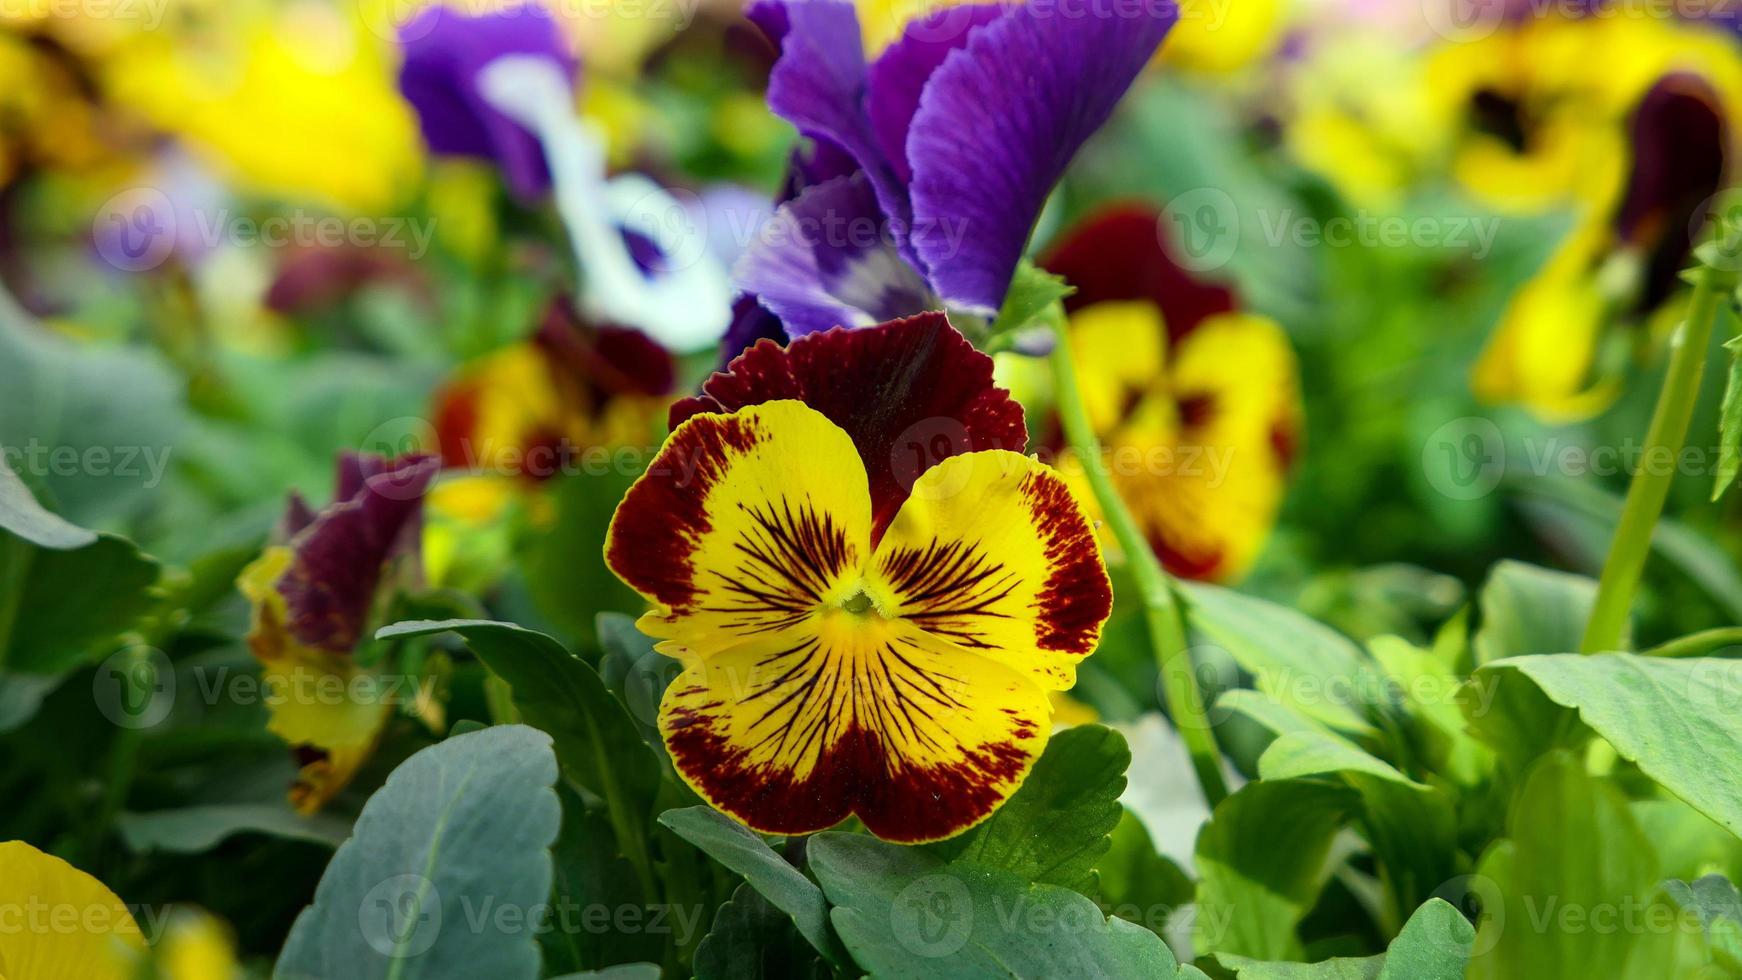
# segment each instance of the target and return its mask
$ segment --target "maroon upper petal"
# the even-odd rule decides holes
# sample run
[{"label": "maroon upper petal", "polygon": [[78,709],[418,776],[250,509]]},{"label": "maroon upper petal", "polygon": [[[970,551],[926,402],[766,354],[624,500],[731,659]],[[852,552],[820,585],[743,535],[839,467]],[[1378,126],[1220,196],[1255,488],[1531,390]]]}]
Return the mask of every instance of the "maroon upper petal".
[{"label": "maroon upper petal", "polygon": [[1041,263],[1048,271],[1063,277],[1078,291],[1065,302],[1070,313],[1103,302],[1148,300],[1161,309],[1171,338],[1176,342],[1208,317],[1238,309],[1236,293],[1224,285],[1199,281],[1173,257],[1162,214],[1146,204],[1113,205],[1084,219],[1048,251]]},{"label": "maroon upper petal", "polygon": [[875,537],[880,537],[922,473],[946,458],[969,452],[1000,449],[1020,452],[1026,448],[1027,434],[1022,409],[1005,390],[993,385],[993,360],[973,347],[942,313],[928,313],[867,328],[830,330],[801,337],[784,348],[764,339],[704,383],[702,395],[676,403],[670,413],[673,428],[697,413],[730,412],[769,401],[791,399],[803,401],[846,431],[859,451],[870,479]]},{"label": "maroon upper petal", "polygon": [[1678,287],[1678,277],[1690,251],[1700,208],[1727,184],[1729,125],[1713,87],[1698,75],[1681,73],[1664,76],[1636,108],[1631,124],[1634,159],[1627,192],[1615,220],[1618,231],[1624,239],[1642,250],[1648,258],[1646,289],[1640,307],[1654,309]]},{"label": "maroon upper petal", "polygon": [[290,540],[293,560],[276,584],[288,607],[288,629],[301,644],[337,652],[350,652],[361,638],[386,563],[395,556],[416,551],[424,495],[441,465],[435,457],[415,454],[391,461],[376,455],[344,453],[339,462],[338,497]]}]

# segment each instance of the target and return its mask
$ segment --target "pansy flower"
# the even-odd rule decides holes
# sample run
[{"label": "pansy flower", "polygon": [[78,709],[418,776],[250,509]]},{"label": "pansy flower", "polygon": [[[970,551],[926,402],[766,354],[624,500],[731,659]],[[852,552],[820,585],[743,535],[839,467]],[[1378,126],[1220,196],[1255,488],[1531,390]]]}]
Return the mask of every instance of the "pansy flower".
[{"label": "pansy flower", "polygon": [[1727,184],[1735,138],[1733,118],[1742,104],[1742,59],[1731,42],[1705,27],[1647,21],[1629,34],[1631,70],[1621,72],[1634,86],[1616,130],[1619,151],[1591,162],[1605,177],[1601,193],[1591,197],[1578,213],[1575,228],[1543,270],[1515,296],[1473,370],[1472,387],[1484,399],[1522,403],[1544,418],[1558,420],[1585,418],[1607,407],[1620,392],[1622,374],[1631,355],[1655,330],[1637,328],[1677,318],[1673,300],[1702,218],[1701,208]]},{"label": "pansy flower", "polygon": [[[1281,503],[1301,431],[1297,365],[1285,333],[1269,319],[1240,309],[1236,293],[1224,286],[1199,280],[1179,264],[1166,241],[1163,215],[1145,205],[1119,205],[1090,216],[1043,257],[1043,265],[1078,288],[1066,302],[1071,343],[1088,414],[1108,454],[1107,465],[1120,493],[1170,573],[1193,579],[1229,580],[1245,572],[1268,536]],[[1074,460],[1065,471],[1080,473]]]},{"label": "pansy flower", "polygon": [[404,56],[400,87],[416,111],[427,145],[438,154],[482,157],[498,164],[520,201],[534,205],[550,192],[574,250],[580,282],[577,298],[581,312],[590,320],[636,327],[675,351],[695,350],[717,343],[731,320],[731,284],[724,262],[707,247],[708,220],[643,174],[607,175],[608,154],[602,125],[575,116],[577,65],[553,17],[535,2],[474,16],[439,6],[428,8],[399,29]]},{"label": "pansy flower", "polygon": [[1073,687],[1077,663],[1094,649],[1111,606],[1111,592],[1092,527],[1060,475],[1018,452],[1027,440],[1020,407],[992,383],[992,365],[939,313],[857,330],[835,330],[802,338],[787,348],[760,342],[671,413],[676,428],[645,476],[625,497],[612,522],[606,548],[608,566],[653,605],[639,625],[685,668],[664,695],[658,722],[677,771],[710,803],[760,832],[797,834],[823,830],[854,814],[883,839],[913,843],[950,837],[984,819],[1019,785],[1049,738],[1051,693]]},{"label": "pansy flower", "polygon": [[433,456],[407,456],[394,461],[346,452],[340,457],[334,503],[317,512],[294,494],[273,544],[243,572],[237,584],[254,609],[248,644],[263,667],[263,681],[271,692],[269,729],[291,744],[302,764],[290,798],[300,812],[314,813],[347,784],[372,751],[394,706],[385,698],[355,696],[378,688],[370,683],[377,668],[358,664],[355,656],[382,604],[400,583],[412,583],[418,574],[418,545],[424,496],[440,466]]},{"label": "pansy flower", "polygon": [[735,270],[739,286],[779,320],[791,338],[838,326],[858,327],[941,307],[981,319],[998,312],[1047,198],[1082,144],[1104,124],[1178,19],[1175,3],[1099,4],[1078,0],[1055,4],[990,4],[947,7],[917,18],[869,64],[854,6],[841,0],[755,0],[747,13],[782,49],[768,87],[768,105],[812,142],[796,169],[795,191]]}]

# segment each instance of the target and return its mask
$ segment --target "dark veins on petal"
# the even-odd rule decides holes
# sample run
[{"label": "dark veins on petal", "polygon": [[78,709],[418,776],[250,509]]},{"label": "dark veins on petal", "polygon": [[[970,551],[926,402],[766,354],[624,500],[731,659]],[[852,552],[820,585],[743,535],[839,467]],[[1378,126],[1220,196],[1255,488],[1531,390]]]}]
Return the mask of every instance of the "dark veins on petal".
[{"label": "dark veins on petal", "polygon": [[818,513],[808,500],[795,509],[790,501],[784,498],[768,505],[743,504],[739,505],[752,522],[751,532],[734,544],[743,557],[730,574],[713,573],[720,581],[715,589],[735,599],[728,605],[706,607],[708,611],[743,616],[744,633],[776,632],[798,624],[818,608],[831,582],[857,562],[857,551],[828,513]]}]

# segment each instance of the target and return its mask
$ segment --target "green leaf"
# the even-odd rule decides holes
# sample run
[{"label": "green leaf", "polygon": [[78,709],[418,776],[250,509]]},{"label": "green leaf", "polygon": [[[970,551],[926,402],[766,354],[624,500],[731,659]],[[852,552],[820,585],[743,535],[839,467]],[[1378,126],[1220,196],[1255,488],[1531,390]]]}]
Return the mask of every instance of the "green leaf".
[{"label": "green leaf", "polygon": [[21,480],[0,458],[0,530],[7,531],[39,547],[60,550],[70,550],[85,547],[95,542],[97,537],[95,533],[70,523],[42,507]]},{"label": "green leaf", "polygon": [[[645,894],[633,867],[622,857],[610,821],[599,811],[589,808],[572,789],[561,785],[558,794],[562,804],[562,825],[552,850],[553,866],[552,907],[562,914],[554,916],[550,928],[539,935],[546,971],[568,971],[601,968],[612,964],[644,960],[662,961],[665,957],[665,933],[600,927],[600,916],[613,923],[619,910],[645,910],[662,896]],[[666,917],[673,930],[701,927],[699,922],[689,923],[675,919],[680,910],[674,907]]]},{"label": "green leaf", "polygon": [[1715,502],[1736,482],[1738,473],[1742,471],[1742,337],[1735,337],[1723,344],[1731,354],[1727,384],[1723,397],[1720,415],[1720,457],[1711,500]]},{"label": "green leaf", "polygon": [[1240,956],[1219,955],[1218,962],[1234,971],[1239,980],[1460,980],[1464,975],[1476,931],[1458,910],[1441,899],[1432,899],[1416,910],[1383,955],[1363,958],[1337,958],[1316,963],[1260,962]]},{"label": "green leaf", "polygon": [[566,778],[604,800],[620,847],[642,878],[647,891],[652,891],[651,859],[648,846],[648,828],[663,771],[659,757],[642,738],[632,718],[591,667],[548,636],[503,622],[451,620],[402,622],[381,629],[376,636],[383,639],[455,632],[490,670],[512,687],[515,705],[523,721],[550,734]]},{"label": "green leaf", "polygon": [[1412,780],[1387,763],[1335,734],[1320,732],[1289,732],[1278,737],[1259,759],[1259,773],[1264,780],[1284,780],[1318,776],[1336,776],[1359,795],[1359,824],[1386,874],[1401,917],[1457,872],[1457,815],[1453,801],[1443,791]]},{"label": "green leaf", "polygon": [[1083,725],[1055,734],[1023,784],[991,817],[963,835],[935,846],[934,853],[952,860],[1013,873],[1024,880],[1067,887],[1093,899],[1097,893],[1095,867],[1112,843],[1109,837],[1123,813],[1118,799],[1124,793],[1131,755],[1122,734],[1098,725]]},{"label": "green leaf", "polygon": [[286,804],[240,803],[196,806],[145,812],[122,813],[117,820],[118,829],[129,847],[138,853],[156,850],[192,854],[203,853],[237,834],[257,833],[290,840],[299,840],[336,847],[351,834],[351,825],[332,814],[300,815]]},{"label": "green leaf", "polygon": [[762,980],[766,978],[814,978],[825,980],[832,974],[810,945],[799,935],[791,918],[772,904],[748,882],[738,888],[731,899],[719,908],[711,928],[695,951],[694,970],[697,980]]},{"label": "green leaf", "polygon": [[1241,667],[1255,676],[1259,690],[1308,717],[1347,733],[1369,735],[1375,732],[1360,692],[1384,691],[1383,678],[1367,654],[1352,641],[1333,630],[1293,610],[1217,586],[1183,583],[1188,602],[1187,620],[1193,629],[1225,649]]},{"label": "green leaf", "polygon": [[351,837],[334,855],[309,906],[297,917],[273,974],[281,980],[384,977],[533,980],[540,975],[540,961],[532,918],[551,893],[551,846],[562,815],[553,787],[558,771],[548,735],[522,726],[500,726],[438,743],[409,757],[366,804]]},{"label": "green leaf", "polygon": [[810,865],[834,907],[831,917],[839,935],[861,968],[876,977],[1024,978],[1105,976],[1174,978],[1180,967],[1157,935],[1118,918],[1107,918],[1096,905],[1076,892],[1053,885],[1029,883],[1007,872],[945,862],[921,849],[899,847],[856,834],[826,833],[813,838],[808,849]]},{"label": "green leaf", "polygon": [[666,811],[659,818],[659,822],[736,873],[790,918],[807,941],[833,965],[844,967],[850,960],[829,926],[827,902],[818,886],[778,855],[756,834],[708,806]]},{"label": "green leaf", "polygon": [[1111,847],[1099,863],[1100,888],[1104,908],[1111,913],[1160,934],[1173,914],[1193,901],[1196,886],[1173,861],[1157,851],[1142,820],[1127,810],[1111,836]]},{"label": "green leaf", "polygon": [[1671,901],[1681,908],[1695,912],[1698,916],[1715,959],[1732,970],[1742,970],[1742,894],[1724,875],[1703,876],[1691,883],[1675,879],[1665,884],[1665,890]]},{"label": "green leaf", "polygon": [[1477,673],[1477,680],[1498,679],[1502,693],[1513,680],[1506,675],[1522,675],[1553,704],[1576,710],[1581,720],[1660,785],[1735,834],[1742,835],[1742,717],[1735,712],[1736,692],[1742,689],[1742,661],[1715,659],[1662,660],[1627,654],[1592,656],[1566,654],[1515,658],[1490,665]]},{"label": "green leaf", "polygon": [[1330,871],[1328,861],[1332,840],[1360,805],[1356,795],[1344,786],[1318,781],[1252,782],[1220,803],[1198,837],[1195,854],[1199,878],[1194,943],[1199,953],[1227,953],[1263,960],[1299,960],[1305,953],[1296,929],[1316,902]]},{"label": "green leaf", "polygon": [[650,963],[634,963],[614,966],[595,971],[589,971],[566,974],[551,980],[660,980],[661,970],[658,965]]},{"label": "green leaf", "polygon": [[56,675],[118,650],[123,633],[136,626],[154,604],[153,587],[161,575],[158,564],[124,539],[103,534],[87,546],[71,550],[43,548],[16,537],[0,533],[0,667],[22,674]]},{"label": "green leaf", "polygon": [[1490,847],[1477,868],[1482,915],[1468,976],[1473,980],[1538,980],[1543,977],[1600,977],[1618,980],[1647,980],[1686,975],[1684,956],[1704,957],[1697,940],[1676,928],[1651,928],[1651,921],[1674,922],[1675,913],[1659,891],[1658,858],[1617,788],[1588,774],[1579,757],[1561,751],[1544,757],[1532,770],[1512,805],[1508,839]]},{"label": "green leaf", "polygon": [[991,328],[991,337],[1012,337],[1026,331],[1047,327],[1054,307],[1076,291],[1064,279],[1042,269],[1025,259],[1018,266],[999,313]]},{"label": "green leaf", "polygon": [[1480,594],[1482,622],[1473,639],[1477,666],[1509,657],[1531,654],[1552,654],[1578,651],[1595,599],[1597,583],[1586,577],[1545,569],[1515,561],[1503,561],[1495,565]]},{"label": "green leaf", "polygon": [[1479,784],[1493,768],[1493,753],[1471,736],[1460,706],[1470,692],[1464,689],[1465,680],[1447,666],[1445,658],[1395,637],[1384,636],[1373,639],[1368,647],[1398,691],[1406,711],[1428,755],[1428,768],[1467,788]]}]

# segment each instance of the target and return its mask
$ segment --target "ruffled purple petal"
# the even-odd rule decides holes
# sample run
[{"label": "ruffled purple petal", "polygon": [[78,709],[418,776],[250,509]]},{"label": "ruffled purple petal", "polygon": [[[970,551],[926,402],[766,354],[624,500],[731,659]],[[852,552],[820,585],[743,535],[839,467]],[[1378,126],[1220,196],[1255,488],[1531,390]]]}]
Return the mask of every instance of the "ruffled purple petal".
[{"label": "ruffled purple petal", "polygon": [[[747,8],[747,14],[780,48],[781,54],[768,82],[767,99],[769,109],[795,126],[804,135],[829,148],[815,151],[827,171],[839,171],[843,153],[867,176],[900,247],[906,253],[905,231],[911,211],[905,185],[882,149],[866,109],[868,74],[858,16],[852,4],[841,0],[757,0]],[[821,173],[807,175],[814,184]]]},{"label": "ruffled purple petal", "polygon": [[423,496],[439,470],[440,460],[426,455],[407,456],[391,462],[378,456],[347,453],[339,461],[339,496],[289,541],[293,561],[275,585],[287,604],[289,633],[304,645],[341,653],[351,651],[360,640],[386,562],[399,555],[414,551],[421,524]]},{"label": "ruffled purple petal", "polygon": [[1045,200],[1083,143],[1106,122],[1178,18],[1176,0],[1146,0],[1134,5],[1094,0],[1062,0],[1057,4],[1017,6],[1002,18],[972,33],[966,45],[949,53],[927,85],[908,135],[907,160],[915,166],[911,185],[913,246],[934,288],[950,303],[991,316],[1000,306]]},{"label": "ruffled purple petal", "polygon": [[938,308],[924,282],[898,253],[867,177],[861,173],[810,188],[779,209],[737,266],[736,281],[741,290],[757,296],[764,307],[778,318],[791,338],[839,326],[866,326]]},{"label": "ruffled purple petal", "polygon": [[551,179],[541,146],[532,133],[490,105],[479,92],[478,75],[488,63],[505,55],[533,55],[549,57],[571,78],[578,67],[551,15],[534,3],[472,18],[442,5],[426,8],[399,30],[404,56],[399,88],[417,113],[425,140],[434,153],[482,158],[494,161],[502,170],[511,189],[520,200],[535,200],[548,192]]},{"label": "ruffled purple petal", "polygon": [[966,45],[973,31],[1006,15],[1011,8],[997,3],[946,7],[908,23],[902,36],[892,43],[869,68],[867,108],[880,149],[890,162],[898,179],[905,183],[912,179],[912,169],[907,157],[907,140],[912,120],[919,107],[925,85],[951,52]]}]

